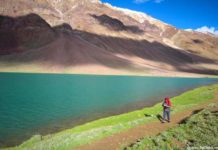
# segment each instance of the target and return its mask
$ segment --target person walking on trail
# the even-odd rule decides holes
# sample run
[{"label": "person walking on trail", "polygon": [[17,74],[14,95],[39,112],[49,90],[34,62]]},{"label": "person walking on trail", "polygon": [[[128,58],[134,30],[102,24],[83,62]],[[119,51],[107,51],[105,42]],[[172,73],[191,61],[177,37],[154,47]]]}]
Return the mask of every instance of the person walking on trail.
[{"label": "person walking on trail", "polygon": [[[162,103],[163,109],[163,123],[166,121],[170,122],[170,110],[172,105],[170,99],[171,98],[166,97],[164,100],[163,105]],[[167,120],[166,118],[167,116]]]}]

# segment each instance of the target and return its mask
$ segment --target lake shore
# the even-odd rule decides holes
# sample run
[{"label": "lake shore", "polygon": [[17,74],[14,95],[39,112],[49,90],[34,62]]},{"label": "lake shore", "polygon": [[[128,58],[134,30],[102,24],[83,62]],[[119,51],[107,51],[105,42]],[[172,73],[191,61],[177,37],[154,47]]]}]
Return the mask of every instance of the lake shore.
[{"label": "lake shore", "polygon": [[[129,76],[156,77],[168,77],[195,78],[217,78],[217,75],[205,74],[192,73],[188,72],[170,71],[165,70],[161,71],[143,72],[142,71],[140,72],[124,70],[121,71],[112,69],[107,70],[107,69],[98,68],[86,67],[87,69],[82,70],[79,68],[68,69],[62,70],[55,69],[51,70],[47,69],[43,69],[39,67],[35,66],[30,68],[28,64],[27,67],[21,67],[17,66],[6,68],[0,66],[0,72],[3,73],[25,73],[32,74],[30,73],[39,74],[61,74],[80,75],[90,75],[109,76]],[[101,71],[99,73],[99,70],[103,70]],[[97,71],[92,71],[95,70]]]},{"label": "lake shore", "polygon": [[[94,76],[62,74],[39,74],[17,73],[0,73],[0,82],[2,83],[0,87],[1,91],[0,118],[1,122],[0,127],[0,147],[12,147],[21,144],[35,135],[53,135],[53,134],[67,129],[76,127],[88,122],[137,110],[140,110],[146,107],[150,107],[162,101],[164,96],[174,97],[179,95],[186,91],[205,85],[209,85],[218,81],[216,78],[172,78],[124,76]],[[13,91],[13,97],[11,97],[11,91]]]},{"label": "lake shore", "polygon": [[[151,107],[147,107],[143,109],[128,113],[101,119],[91,122],[85,124],[71,129],[66,130],[53,134],[45,136],[38,135],[34,136],[29,140],[25,142],[19,146],[12,148],[7,148],[10,149],[20,150],[23,149],[47,149],[45,150],[54,149],[61,149],[65,150],[76,148],[82,145],[90,143],[104,138],[112,135],[116,133],[122,132],[140,125],[155,121],[157,119],[156,115],[162,113],[161,105],[159,103]],[[173,98],[172,101],[174,105],[173,114],[184,111],[185,110],[204,103],[209,102],[214,99],[216,94],[218,91],[218,84],[214,84],[216,85],[205,86],[192,90]],[[148,115],[150,117],[144,117]]]}]

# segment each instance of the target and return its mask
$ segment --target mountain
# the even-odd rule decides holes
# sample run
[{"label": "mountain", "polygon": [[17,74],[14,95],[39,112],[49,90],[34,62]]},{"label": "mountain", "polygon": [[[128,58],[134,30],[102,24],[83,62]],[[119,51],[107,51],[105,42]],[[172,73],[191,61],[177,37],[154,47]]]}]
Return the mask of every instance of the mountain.
[{"label": "mountain", "polygon": [[189,76],[212,75],[218,75],[218,38],[214,36],[193,31],[187,31],[178,29],[170,25],[160,21],[144,13],[116,7],[98,0],[27,0],[1,0],[0,11],[0,71],[15,72],[38,72],[61,73],[103,74],[147,75],[170,76]]}]

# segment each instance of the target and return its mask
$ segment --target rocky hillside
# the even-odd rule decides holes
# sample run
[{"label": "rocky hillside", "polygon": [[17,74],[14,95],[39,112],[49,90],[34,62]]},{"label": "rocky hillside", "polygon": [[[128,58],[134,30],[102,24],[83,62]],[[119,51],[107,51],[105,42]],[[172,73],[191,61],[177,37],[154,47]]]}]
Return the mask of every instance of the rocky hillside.
[{"label": "rocky hillside", "polygon": [[218,38],[214,36],[191,31],[184,31],[162,22],[146,14],[126,9],[114,7],[96,0],[27,0],[1,0],[0,11],[0,71],[39,72],[45,72],[99,74],[128,74],[151,75],[176,76],[207,75],[218,75]]}]

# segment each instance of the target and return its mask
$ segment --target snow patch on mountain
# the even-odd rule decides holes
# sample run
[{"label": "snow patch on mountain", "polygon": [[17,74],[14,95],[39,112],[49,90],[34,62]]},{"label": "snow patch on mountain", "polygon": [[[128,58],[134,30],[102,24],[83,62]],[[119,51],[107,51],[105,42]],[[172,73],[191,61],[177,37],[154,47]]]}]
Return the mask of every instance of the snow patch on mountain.
[{"label": "snow patch on mountain", "polygon": [[207,34],[214,34],[212,35],[218,36],[218,30],[216,29],[214,28],[216,27],[210,27],[204,26],[202,27],[195,30],[195,31]]},{"label": "snow patch on mountain", "polygon": [[192,32],[197,32],[209,35],[218,37],[218,30],[215,29],[217,28],[204,26],[196,29],[185,29],[185,31]]},{"label": "snow patch on mountain", "polygon": [[117,11],[119,11],[125,14],[126,15],[127,15],[134,19],[140,23],[144,23],[145,21],[149,21],[150,24],[153,24],[157,26],[163,30],[165,30],[165,27],[169,25],[156,19],[143,12],[136,11],[124,8],[117,7],[110,5],[112,4],[106,3],[105,4],[106,6]]}]

